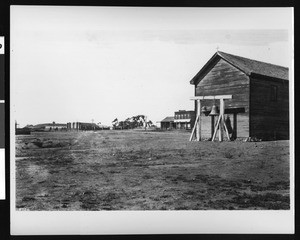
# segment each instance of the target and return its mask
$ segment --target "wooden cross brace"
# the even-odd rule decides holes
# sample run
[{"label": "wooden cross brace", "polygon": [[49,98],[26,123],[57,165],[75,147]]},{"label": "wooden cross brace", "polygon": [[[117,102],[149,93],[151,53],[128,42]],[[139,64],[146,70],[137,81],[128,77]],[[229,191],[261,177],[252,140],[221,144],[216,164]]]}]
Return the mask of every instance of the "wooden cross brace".
[{"label": "wooden cross brace", "polygon": [[196,100],[197,105],[196,118],[195,122],[189,141],[191,141],[195,138],[196,141],[201,141],[201,100],[210,99],[219,99],[220,101],[220,113],[216,124],[214,127],[214,131],[213,136],[211,140],[214,141],[215,138],[218,130],[219,130],[219,141],[223,141],[223,128],[224,128],[228,139],[230,139],[227,127],[225,123],[225,116],[224,118],[225,107],[224,100],[227,99],[232,99],[232,95],[218,95],[214,96],[197,96],[190,99],[192,100]]}]

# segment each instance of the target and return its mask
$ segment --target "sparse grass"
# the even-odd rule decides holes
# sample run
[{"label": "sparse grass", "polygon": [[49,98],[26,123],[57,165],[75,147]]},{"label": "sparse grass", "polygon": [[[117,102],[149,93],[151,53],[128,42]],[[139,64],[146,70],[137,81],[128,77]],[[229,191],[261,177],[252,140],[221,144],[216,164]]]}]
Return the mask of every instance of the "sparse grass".
[{"label": "sparse grass", "polygon": [[259,166],[259,168],[263,169],[264,167],[265,169],[266,161],[265,159],[264,159],[260,159]]},{"label": "sparse grass", "polygon": [[232,203],[236,204],[241,208],[248,208],[252,206],[255,206],[259,208],[271,209],[275,210],[282,209],[289,209],[289,205],[290,201],[288,196],[283,196],[279,194],[274,193],[256,194],[248,194],[244,193],[243,195],[239,195],[235,197],[232,199]]},{"label": "sparse grass", "polygon": [[209,209],[289,209],[289,141],[263,142],[197,142],[188,142],[189,132],[164,132],[112,131],[104,131],[97,134],[90,132],[38,133],[28,136],[17,136],[16,145],[16,208],[22,210],[88,210],[92,211],[101,210],[186,210]]}]

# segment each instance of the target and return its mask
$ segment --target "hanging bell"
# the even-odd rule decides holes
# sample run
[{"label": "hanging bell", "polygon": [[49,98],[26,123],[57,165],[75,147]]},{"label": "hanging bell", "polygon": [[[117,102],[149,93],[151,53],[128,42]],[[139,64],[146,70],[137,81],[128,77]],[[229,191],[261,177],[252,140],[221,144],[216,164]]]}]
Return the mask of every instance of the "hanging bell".
[{"label": "hanging bell", "polygon": [[209,115],[210,116],[215,116],[219,115],[219,111],[218,106],[214,105],[213,104],[212,109]]}]

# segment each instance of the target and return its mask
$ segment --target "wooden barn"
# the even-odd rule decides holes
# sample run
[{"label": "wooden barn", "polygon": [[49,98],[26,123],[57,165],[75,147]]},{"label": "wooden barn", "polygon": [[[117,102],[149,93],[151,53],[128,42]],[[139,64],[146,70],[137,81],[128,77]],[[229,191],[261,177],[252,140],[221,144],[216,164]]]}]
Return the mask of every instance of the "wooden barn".
[{"label": "wooden barn", "polygon": [[240,138],[255,138],[264,140],[281,139],[289,139],[289,72],[288,68],[242,57],[218,51],[211,58],[197,74],[193,78],[190,82],[195,86],[195,97],[192,99],[197,99],[196,103],[201,101],[198,105],[201,106],[201,110],[197,108],[195,103],[195,110],[201,113],[199,118],[201,122],[201,128],[200,139],[205,138],[212,138],[216,124],[215,117],[208,114],[211,110],[212,106],[215,105],[220,109],[220,102],[217,96],[229,96],[228,98],[222,99],[223,103],[223,115],[227,122],[227,126],[230,131],[230,135],[231,139]]}]

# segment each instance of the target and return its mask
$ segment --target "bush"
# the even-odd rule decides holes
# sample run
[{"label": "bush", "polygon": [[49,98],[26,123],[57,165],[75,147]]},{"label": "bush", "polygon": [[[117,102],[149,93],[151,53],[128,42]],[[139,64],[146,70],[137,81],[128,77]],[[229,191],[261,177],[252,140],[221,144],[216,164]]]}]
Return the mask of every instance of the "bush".
[{"label": "bush", "polygon": [[225,158],[230,159],[231,159],[235,156],[230,152],[229,151],[224,153]]}]

